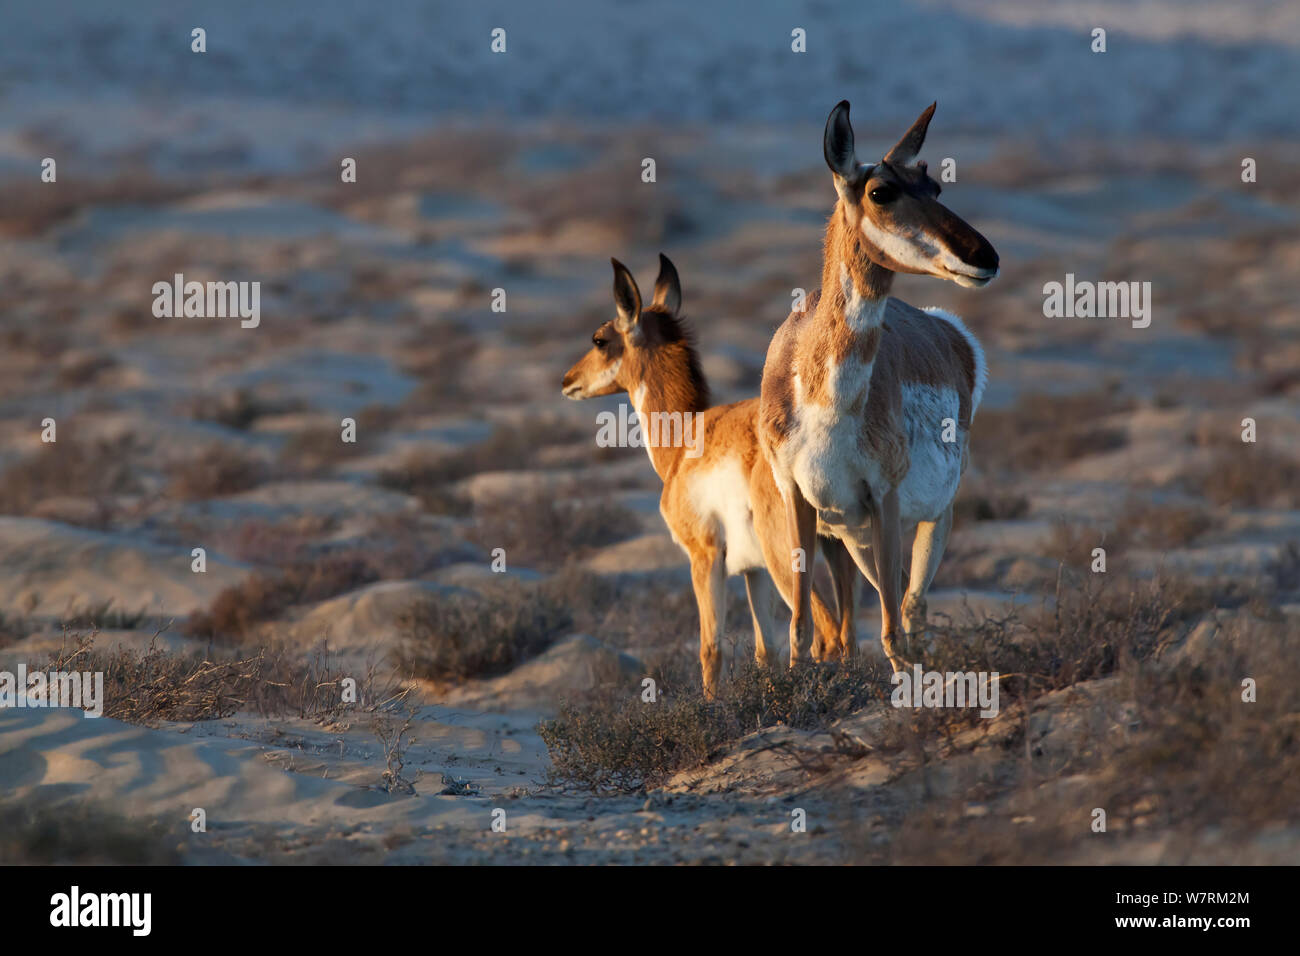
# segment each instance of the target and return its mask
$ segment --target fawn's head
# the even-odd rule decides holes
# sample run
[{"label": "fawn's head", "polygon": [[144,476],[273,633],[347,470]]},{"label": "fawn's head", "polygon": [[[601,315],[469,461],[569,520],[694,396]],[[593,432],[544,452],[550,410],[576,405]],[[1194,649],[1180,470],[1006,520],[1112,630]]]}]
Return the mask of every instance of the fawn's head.
[{"label": "fawn's head", "polygon": [[645,387],[656,389],[663,400],[686,411],[707,407],[708,393],[690,330],[680,317],[681,291],[677,270],[666,256],[659,254],[660,268],[651,303],[643,307],[640,291],[630,271],[620,261],[613,259],[616,317],[602,324],[592,337],[593,347],[563,376],[562,395],[573,400],[597,397]]},{"label": "fawn's head", "polygon": [[999,258],[995,250],[981,234],[937,200],[942,188],[928,175],[926,163],[916,161],[936,105],[927,108],[897,144],[876,164],[858,163],[847,101],[839,102],[828,118],[824,136],[824,154],[850,226],[860,231],[868,258],[889,271],[929,275],[954,281],[965,287],[983,287],[998,275]]}]

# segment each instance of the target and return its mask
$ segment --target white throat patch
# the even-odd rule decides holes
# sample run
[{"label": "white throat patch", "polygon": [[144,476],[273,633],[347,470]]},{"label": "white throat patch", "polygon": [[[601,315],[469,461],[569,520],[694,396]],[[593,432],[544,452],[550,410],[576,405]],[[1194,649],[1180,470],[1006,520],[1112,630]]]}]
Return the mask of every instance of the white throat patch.
[{"label": "white throat patch", "polygon": [[864,332],[881,324],[886,302],[884,297],[874,300],[865,298],[858,289],[846,262],[841,262],[840,276],[842,289],[845,297],[845,322],[852,332]]}]

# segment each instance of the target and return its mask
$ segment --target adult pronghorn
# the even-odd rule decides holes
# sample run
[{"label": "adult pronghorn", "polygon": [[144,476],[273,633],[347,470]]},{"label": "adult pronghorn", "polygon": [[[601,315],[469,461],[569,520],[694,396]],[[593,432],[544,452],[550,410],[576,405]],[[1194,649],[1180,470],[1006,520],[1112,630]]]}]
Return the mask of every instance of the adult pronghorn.
[{"label": "adult pronghorn", "polygon": [[[951,505],[966,465],[970,421],[985,387],[988,372],[981,346],[957,317],[935,310],[921,311],[888,296],[895,272],[931,275],[971,287],[982,287],[998,275],[998,255],[983,236],[937,201],[941,188],[916,159],[936,105],[929,106],[879,164],[858,163],[847,100],[830,112],[824,135],[824,153],[839,197],[826,228],[821,291],[804,312],[791,313],[770,342],[762,379],[759,420],[759,438],[785,503],[789,541],[807,555],[817,534],[836,536],[880,594],[883,650],[896,671],[905,666],[899,644],[901,617],[908,635],[926,621],[926,594],[943,553],[951,525]],[[810,647],[807,576],[800,573],[792,597],[791,662],[807,659]],[[902,529],[917,526],[907,594],[900,611]]]},{"label": "adult pronghorn", "polygon": [[[777,638],[772,580],[788,606],[793,599],[795,574],[786,540],[785,508],[758,446],[756,431],[758,398],[713,408],[691,331],[680,316],[681,290],[675,266],[662,254],[653,299],[644,309],[635,279],[624,265],[613,259],[616,317],[600,326],[592,337],[593,347],[563,376],[562,393],[573,400],[629,392],[645,437],[651,464],[663,482],[660,510],[676,543],[687,552],[700,619],[700,656],[705,693],[713,696],[719,679],[726,604],[725,582],[728,575],[743,574],[753,618],[757,661],[768,664]],[[811,593],[811,609],[818,640],[814,657],[851,654],[855,643],[851,612],[837,616],[816,592]],[[841,608],[851,609],[856,574],[844,548],[830,538],[822,542]],[[676,438],[687,435],[693,426],[695,430],[690,446]]]}]

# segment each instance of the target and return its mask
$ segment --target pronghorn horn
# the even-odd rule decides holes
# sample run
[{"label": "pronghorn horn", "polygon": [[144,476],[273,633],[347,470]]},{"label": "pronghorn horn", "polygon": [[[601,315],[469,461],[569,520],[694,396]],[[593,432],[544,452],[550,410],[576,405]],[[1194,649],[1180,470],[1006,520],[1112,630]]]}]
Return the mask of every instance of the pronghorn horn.
[{"label": "pronghorn horn", "polygon": [[682,297],[679,277],[674,265],[666,255],[659,253],[660,271],[655,283],[653,305],[666,311],[670,314],[676,316],[680,310]]},{"label": "pronghorn horn", "polygon": [[641,297],[636,282],[630,271],[621,262],[611,257],[611,261],[615,274],[613,286],[617,315],[616,327],[625,332],[638,322],[641,311]]},{"label": "pronghorn horn", "polygon": [[918,118],[907,132],[883,159],[887,162],[900,165],[910,165],[919,153],[924,142],[929,123],[937,106],[937,102],[931,104]]}]

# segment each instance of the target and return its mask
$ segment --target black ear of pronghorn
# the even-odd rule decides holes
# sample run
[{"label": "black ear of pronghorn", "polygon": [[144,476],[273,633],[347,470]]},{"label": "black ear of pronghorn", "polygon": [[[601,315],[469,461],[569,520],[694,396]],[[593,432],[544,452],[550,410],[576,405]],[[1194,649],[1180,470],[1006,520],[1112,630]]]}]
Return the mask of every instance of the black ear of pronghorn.
[{"label": "black ear of pronghorn", "polygon": [[899,165],[911,165],[919,154],[924,142],[928,127],[937,106],[937,101],[925,109],[895,146],[885,155],[884,160],[889,163]]},{"label": "black ear of pronghorn", "polygon": [[621,331],[626,331],[636,325],[639,320],[642,304],[640,293],[634,278],[626,266],[616,259],[611,258],[614,274],[613,290],[617,313],[616,327]]},{"label": "black ear of pronghorn", "polygon": [[841,100],[833,109],[828,117],[824,134],[824,155],[826,163],[833,173],[847,181],[851,181],[860,175],[861,168],[857,162],[853,130],[849,120],[850,106],[848,100]]},{"label": "black ear of pronghorn", "polygon": [[676,317],[680,310],[682,298],[680,281],[677,271],[669,258],[665,254],[659,253],[660,269],[654,288],[653,305]]}]

